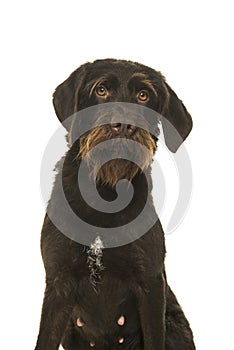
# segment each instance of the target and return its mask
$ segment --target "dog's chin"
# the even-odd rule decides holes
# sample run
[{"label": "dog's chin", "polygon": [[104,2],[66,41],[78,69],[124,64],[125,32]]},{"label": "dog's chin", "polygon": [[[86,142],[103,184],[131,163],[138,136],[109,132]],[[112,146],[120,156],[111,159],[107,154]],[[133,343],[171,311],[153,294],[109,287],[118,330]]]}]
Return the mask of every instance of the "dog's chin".
[{"label": "dog's chin", "polygon": [[134,177],[135,177],[137,173],[142,171],[140,167],[134,163],[130,161],[123,159],[114,159],[109,161],[104,164],[98,169],[99,165],[94,163],[93,168],[91,172],[91,175],[96,182],[103,185],[108,185],[112,187],[115,187],[119,180],[125,179],[131,182]]},{"label": "dog's chin", "polygon": [[[152,159],[153,154],[145,149],[143,148],[133,149],[129,149],[125,150],[126,158],[120,156],[120,146],[118,149],[110,147],[111,148],[107,149],[105,147],[98,150],[94,149],[86,155],[83,159],[86,163],[90,170],[90,177],[96,182],[103,185],[108,185],[112,187],[115,187],[119,180],[125,179],[130,181],[139,173],[143,171],[151,165]],[[133,143],[133,148],[135,148]]]}]

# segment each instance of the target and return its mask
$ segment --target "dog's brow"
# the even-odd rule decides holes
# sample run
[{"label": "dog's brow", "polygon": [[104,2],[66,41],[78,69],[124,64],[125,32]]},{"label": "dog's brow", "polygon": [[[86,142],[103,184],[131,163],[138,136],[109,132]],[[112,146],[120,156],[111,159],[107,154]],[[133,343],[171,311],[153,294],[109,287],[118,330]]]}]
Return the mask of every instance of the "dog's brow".
[{"label": "dog's brow", "polygon": [[130,84],[131,80],[139,79],[138,81],[143,84],[150,88],[154,93],[157,96],[158,95],[157,92],[150,79],[148,79],[147,75],[143,73],[139,73],[141,72],[137,73],[134,73],[131,77],[129,82]]},{"label": "dog's brow", "polygon": [[147,86],[154,92],[156,96],[158,95],[156,90],[153,85],[151,81],[147,79],[143,80],[141,80],[141,83],[145,84]]},{"label": "dog's brow", "polygon": [[89,96],[91,96],[94,90],[97,86],[98,85],[102,83],[108,79],[106,78],[108,77],[104,76],[100,78],[94,82],[91,86],[91,87],[90,91]]},{"label": "dog's brow", "polygon": [[137,72],[135,73],[131,76],[131,80],[133,78],[138,78],[143,79],[147,78],[147,75],[143,73]]}]

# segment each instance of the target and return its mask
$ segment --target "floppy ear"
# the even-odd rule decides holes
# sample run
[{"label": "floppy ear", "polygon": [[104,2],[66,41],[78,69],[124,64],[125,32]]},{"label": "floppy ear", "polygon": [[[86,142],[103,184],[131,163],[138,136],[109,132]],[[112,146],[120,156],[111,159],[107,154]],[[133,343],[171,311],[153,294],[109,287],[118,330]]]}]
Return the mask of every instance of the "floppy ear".
[{"label": "floppy ear", "polygon": [[165,142],[167,146],[171,151],[175,153],[179,147],[183,142],[189,134],[192,128],[192,119],[190,115],[186,109],[183,103],[177,96],[167,83],[165,83],[167,89],[169,94],[169,99],[168,104],[163,113],[162,112],[163,117],[161,121],[163,129],[164,134]]},{"label": "floppy ear", "polygon": [[64,127],[69,131],[71,124],[71,118],[68,119],[67,122],[65,121],[68,117],[77,112],[78,101],[80,88],[84,80],[86,74],[87,68],[91,63],[86,63],[81,66],[76,70],[61,84],[57,87],[53,95],[53,103],[56,114],[61,123],[63,123]]}]

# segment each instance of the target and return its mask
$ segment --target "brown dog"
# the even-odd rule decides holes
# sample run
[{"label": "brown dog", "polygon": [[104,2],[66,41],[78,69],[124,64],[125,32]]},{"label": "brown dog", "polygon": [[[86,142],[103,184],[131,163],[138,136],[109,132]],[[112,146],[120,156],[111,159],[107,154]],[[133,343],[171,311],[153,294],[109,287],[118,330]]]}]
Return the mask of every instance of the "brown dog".
[{"label": "brown dog", "polygon": [[[46,271],[46,287],[39,333],[36,350],[57,350],[61,343],[66,350],[86,350],[92,347],[98,350],[113,350],[117,349],[130,350],[195,350],[192,333],[188,323],[174,295],[167,284],[164,266],[165,251],[163,230],[155,212],[151,195],[150,165],[156,149],[159,133],[158,122],[162,123],[166,145],[174,153],[192,129],[192,120],[186,109],[160,73],[146,66],[128,61],[109,59],[85,64],[72,73],[70,77],[55,90],[54,97],[54,105],[57,116],[67,129],[70,148],[57,167],[57,174],[42,231],[42,255]],[[126,179],[131,182],[134,189],[134,196],[126,208],[116,212],[106,212],[92,208],[86,203],[77,184],[77,173],[83,161],[90,178],[95,181],[99,195],[110,204],[117,198],[116,185],[119,180]],[[87,245],[78,242],[69,235],[71,225],[69,217],[61,203],[61,195],[60,180],[63,185],[65,196],[73,212],[85,222],[94,227],[107,229],[123,227],[123,238],[129,239],[127,244],[115,244],[106,248],[105,240],[98,237]],[[103,124],[93,124],[92,128],[78,136],[82,123],[72,114],[97,105],[107,107],[99,113],[98,120],[105,119]],[[128,114],[144,114],[145,108],[158,112],[152,129],[126,118]],[[145,205],[146,218],[139,223],[140,228],[153,218],[151,227],[142,235],[134,239],[130,238],[138,228],[131,224],[141,213]],[[86,186],[84,191],[94,206],[99,204],[90,186]],[[76,226],[77,235],[88,237],[81,227]],[[113,102],[119,107],[110,113],[107,106]],[[129,159],[117,157],[123,151],[134,158]],[[137,106],[137,112],[132,112],[131,106]],[[111,155],[110,160],[106,162],[104,158]],[[125,192],[129,192],[129,186],[125,186]],[[146,153],[141,153],[141,149],[147,149]],[[124,106],[117,103],[127,103]]]}]

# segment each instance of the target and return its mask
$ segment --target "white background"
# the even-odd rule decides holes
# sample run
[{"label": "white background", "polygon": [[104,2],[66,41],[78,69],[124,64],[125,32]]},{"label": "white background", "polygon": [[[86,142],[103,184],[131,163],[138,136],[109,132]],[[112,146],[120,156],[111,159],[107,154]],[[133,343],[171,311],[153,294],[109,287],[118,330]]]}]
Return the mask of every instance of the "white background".
[{"label": "white background", "polygon": [[[192,201],[184,221],[174,233],[166,237],[167,249],[167,269],[168,279],[180,302],[191,324],[198,350],[233,349],[233,176],[233,136],[234,130],[233,93],[233,12],[231,1],[141,1],[47,1],[21,1],[7,1],[0,12],[1,34],[1,138],[1,273],[0,277],[1,289],[0,307],[1,329],[1,348],[5,350],[18,349],[33,350],[37,336],[44,285],[44,272],[39,249],[41,227],[44,214],[44,208],[40,194],[40,163],[45,146],[58,124],[52,107],[51,98],[54,88],[82,63],[99,58],[113,57],[135,60],[161,71],[193,116],[194,128],[186,142],[193,168],[194,185]],[[160,162],[164,168],[168,191],[166,207],[173,211],[173,195],[177,183],[176,174],[159,151]],[[161,219],[165,226],[169,210]],[[157,172],[154,168],[154,178],[157,179]]]}]

